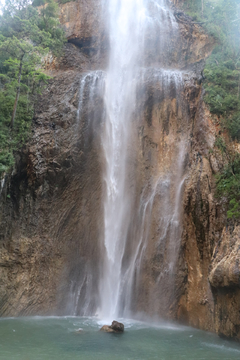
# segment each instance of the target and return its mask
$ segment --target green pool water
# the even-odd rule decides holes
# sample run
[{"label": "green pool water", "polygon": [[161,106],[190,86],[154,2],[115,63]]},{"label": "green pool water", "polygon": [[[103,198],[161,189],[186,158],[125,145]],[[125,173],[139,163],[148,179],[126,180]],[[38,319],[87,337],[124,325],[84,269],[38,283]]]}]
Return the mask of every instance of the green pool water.
[{"label": "green pool water", "polygon": [[[240,359],[240,345],[223,340],[212,334],[185,327],[162,324],[151,326],[145,323],[124,320],[126,330],[124,334],[110,334],[98,332],[102,324],[95,319],[91,318],[65,317],[60,318],[54,317],[49,318],[34,317],[30,318],[9,318],[0,320],[0,360],[7,360],[53,360],[57,359],[70,360],[80,359],[85,360],[111,360],[115,359],[134,360],[152,359],[165,360],[185,359],[192,360],[225,360]],[[79,334],[75,331],[79,329],[83,329]]]}]

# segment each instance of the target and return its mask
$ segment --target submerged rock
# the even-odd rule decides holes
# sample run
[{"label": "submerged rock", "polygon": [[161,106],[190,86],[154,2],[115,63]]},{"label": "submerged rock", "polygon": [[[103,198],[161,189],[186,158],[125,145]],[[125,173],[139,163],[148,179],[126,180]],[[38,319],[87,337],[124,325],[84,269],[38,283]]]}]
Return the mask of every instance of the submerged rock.
[{"label": "submerged rock", "polygon": [[123,333],[124,331],[124,324],[120,323],[116,321],[113,321],[111,326],[107,325],[105,325],[99,330],[101,331],[109,333]]},{"label": "submerged rock", "polygon": [[113,333],[116,331],[112,329],[111,326],[107,325],[104,325],[100,330],[100,331],[109,333]]}]

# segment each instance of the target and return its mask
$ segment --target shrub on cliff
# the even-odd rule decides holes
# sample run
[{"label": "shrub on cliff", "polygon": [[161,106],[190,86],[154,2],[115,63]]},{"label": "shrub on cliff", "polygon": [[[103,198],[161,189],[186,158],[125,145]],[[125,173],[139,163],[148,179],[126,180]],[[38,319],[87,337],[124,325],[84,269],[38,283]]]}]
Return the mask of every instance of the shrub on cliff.
[{"label": "shrub on cliff", "polygon": [[31,126],[31,122],[36,94],[40,92],[42,88],[49,78],[41,68],[44,56],[51,50],[55,55],[60,54],[65,39],[63,30],[61,29],[58,17],[58,5],[52,0],[42,3],[41,8],[36,8],[37,3],[30,4],[28,0],[6,0],[0,19],[0,174],[8,169],[13,163],[13,151],[26,141]]},{"label": "shrub on cliff", "polygon": [[217,182],[217,196],[221,197],[224,196],[228,198],[228,202],[229,204],[227,214],[228,219],[238,219],[240,216],[240,155],[236,155],[235,159],[231,159],[228,165],[222,170],[220,174],[217,175],[216,184]]},{"label": "shrub on cliff", "polygon": [[205,80],[204,85],[206,92],[205,101],[209,106],[211,112],[219,116],[223,127],[228,129],[231,138],[240,141],[240,45],[239,41],[240,37],[240,5],[239,0],[193,0],[186,0],[184,3],[184,8],[191,15],[212,35],[216,38],[216,47],[207,62],[204,71]]},{"label": "shrub on cliff", "polygon": [[[240,141],[240,45],[239,41],[240,37],[240,0],[185,0],[184,5],[185,10],[198,22],[202,25],[209,34],[215,37],[216,41],[216,46],[206,64],[204,71],[204,75],[205,101],[209,106],[211,112],[217,115],[223,129],[227,129],[232,140]],[[217,196],[222,197],[226,197],[228,201],[227,215],[229,219],[236,219],[240,218],[240,155],[225,143],[221,136],[216,139],[215,145],[222,153],[225,156],[228,163],[224,168],[217,176]]]},{"label": "shrub on cliff", "polygon": [[240,86],[240,72],[238,69],[237,59],[226,59],[223,55],[221,56],[213,54],[207,62],[204,72],[205,78],[205,82],[204,86],[206,91],[205,100],[209,106],[211,112],[218,115],[222,122],[222,126],[228,129],[232,138],[235,139],[240,140],[240,124],[238,120],[240,109],[239,84]]}]

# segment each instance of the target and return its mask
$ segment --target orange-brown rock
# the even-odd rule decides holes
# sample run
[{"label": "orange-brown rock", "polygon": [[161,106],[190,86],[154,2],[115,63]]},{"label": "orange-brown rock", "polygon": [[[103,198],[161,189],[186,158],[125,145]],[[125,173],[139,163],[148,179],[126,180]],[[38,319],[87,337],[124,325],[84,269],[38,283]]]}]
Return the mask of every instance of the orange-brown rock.
[{"label": "orange-brown rock", "polygon": [[240,228],[236,227],[234,230],[230,228],[226,227],[223,231],[221,237],[219,241],[216,245],[213,254],[210,271],[209,278],[210,284],[215,288],[240,288],[240,263],[239,265],[240,257]]},{"label": "orange-brown rock", "polygon": [[124,331],[124,326],[123,324],[116,321],[113,321],[111,325],[104,325],[100,330],[100,331],[108,333],[123,333]]}]

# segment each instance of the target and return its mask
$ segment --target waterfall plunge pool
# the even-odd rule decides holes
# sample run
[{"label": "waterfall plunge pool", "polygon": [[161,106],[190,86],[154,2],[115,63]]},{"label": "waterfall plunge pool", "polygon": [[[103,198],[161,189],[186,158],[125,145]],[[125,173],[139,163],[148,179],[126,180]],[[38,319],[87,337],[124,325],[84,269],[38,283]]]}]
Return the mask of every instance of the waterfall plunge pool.
[{"label": "waterfall plunge pool", "polygon": [[[146,323],[124,320],[125,334],[110,334],[99,332],[102,323],[93,318],[67,317],[31,317],[27,318],[6,318],[0,319],[0,359],[5,360],[77,360],[151,360],[155,359],[162,360],[178,360],[182,359],[191,360],[231,360],[240,358],[240,348],[238,344],[221,339],[213,334],[182,326],[162,324],[151,326]],[[79,333],[76,332],[81,329]]]}]

